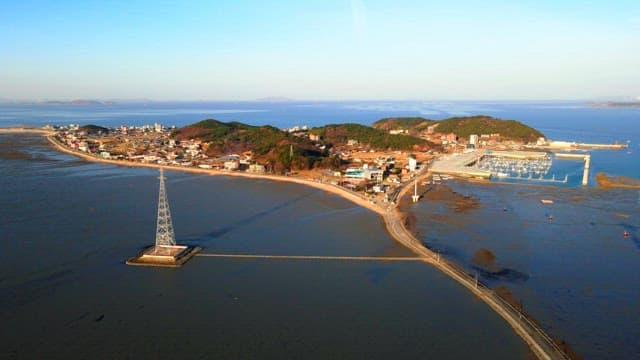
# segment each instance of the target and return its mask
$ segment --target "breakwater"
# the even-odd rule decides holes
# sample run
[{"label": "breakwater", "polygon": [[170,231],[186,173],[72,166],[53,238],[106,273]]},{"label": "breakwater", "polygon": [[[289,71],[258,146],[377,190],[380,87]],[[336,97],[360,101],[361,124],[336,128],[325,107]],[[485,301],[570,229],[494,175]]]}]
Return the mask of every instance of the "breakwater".
[{"label": "breakwater", "polygon": [[540,149],[555,150],[594,150],[603,149],[616,150],[620,150],[628,148],[628,144],[622,144],[616,143],[612,144],[590,143],[582,143],[562,141],[550,141],[547,145],[537,146],[535,147]]}]

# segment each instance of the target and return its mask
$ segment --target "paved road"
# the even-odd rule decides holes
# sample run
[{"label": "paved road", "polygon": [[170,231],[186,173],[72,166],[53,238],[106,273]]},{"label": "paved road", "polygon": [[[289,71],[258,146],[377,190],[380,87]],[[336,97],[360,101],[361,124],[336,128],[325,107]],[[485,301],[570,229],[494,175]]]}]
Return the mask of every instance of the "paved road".
[{"label": "paved road", "polygon": [[[447,260],[441,259],[438,254],[425,247],[415,236],[407,230],[403,223],[403,218],[395,206],[387,208],[383,216],[386,227],[393,238],[423,258],[424,262],[431,264],[464,286],[482,300],[507,321],[529,346],[538,359],[569,359],[541,328],[521,314],[518,310],[497,296],[494,292],[478,283],[467,274],[451,265]],[[397,204],[410,188],[413,180],[402,184],[398,194]],[[417,175],[417,182],[429,176],[429,171]]]}]

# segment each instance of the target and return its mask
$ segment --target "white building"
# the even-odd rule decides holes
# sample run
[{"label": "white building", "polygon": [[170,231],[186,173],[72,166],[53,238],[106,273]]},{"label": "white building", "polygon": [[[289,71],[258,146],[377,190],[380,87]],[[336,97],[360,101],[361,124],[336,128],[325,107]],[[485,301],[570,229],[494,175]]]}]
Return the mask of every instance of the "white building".
[{"label": "white building", "polygon": [[475,146],[476,147],[478,146],[479,136],[476,134],[471,134],[469,138],[469,144],[471,144]]},{"label": "white building", "polygon": [[417,167],[417,160],[415,157],[411,156],[410,156],[408,160],[408,168],[410,172],[416,171]]},{"label": "white building", "polygon": [[376,182],[382,182],[383,178],[383,170],[376,168],[348,168],[345,172],[344,178],[367,180],[372,180]]},{"label": "white building", "polygon": [[389,130],[389,134],[394,135],[404,134],[408,134],[408,130],[404,129],[391,129],[393,130]]},{"label": "white building", "polygon": [[260,164],[253,164],[249,165],[249,172],[256,173],[264,173],[266,170],[264,165]]},{"label": "white building", "polygon": [[239,167],[239,161],[235,160],[230,160],[232,161],[225,161],[224,164],[224,169],[227,170],[237,170]]}]

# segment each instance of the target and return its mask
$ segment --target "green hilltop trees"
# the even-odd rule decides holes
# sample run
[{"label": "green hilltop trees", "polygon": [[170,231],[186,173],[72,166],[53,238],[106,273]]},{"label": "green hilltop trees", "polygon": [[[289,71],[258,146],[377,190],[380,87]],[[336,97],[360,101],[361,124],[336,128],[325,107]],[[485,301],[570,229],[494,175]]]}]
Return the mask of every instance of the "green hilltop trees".
[{"label": "green hilltop trees", "polygon": [[504,120],[482,115],[477,116],[461,117],[454,117],[441,120],[432,120],[421,118],[412,117],[402,118],[387,118],[379,120],[372,125],[377,128],[389,130],[394,129],[401,129],[416,133],[424,131],[428,126],[437,125],[435,131],[441,133],[454,133],[461,137],[467,137],[473,134],[479,135],[484,134],[492,134],[499,133],[501,138],[525,142],[535,141],[539,137],[545,137],[542,133],[535,129],[515,120]]}]

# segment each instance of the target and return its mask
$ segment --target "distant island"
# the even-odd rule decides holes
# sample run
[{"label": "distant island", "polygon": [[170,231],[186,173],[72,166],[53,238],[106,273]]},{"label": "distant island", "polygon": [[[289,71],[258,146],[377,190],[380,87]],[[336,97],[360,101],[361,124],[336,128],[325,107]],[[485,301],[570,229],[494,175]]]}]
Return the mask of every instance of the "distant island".
[{"label": "distant island", "polygon": [[64,100],[24,100],[4,99],[0,99],[0,103],[6,104],[29,105],[36,105],[40,104],[49,105],[106,105],[113,105],[117,103],[112,100],[107,100],[103,101],[99,100],[84,99]]},{"label": "distant island", "polygon": [[638,101],[622,101],[594,103],[591,104],[592,107],[601,108],[640,108],[640,100]]},{"label": "distant island", "polygon": [[292,102],[296,100],[282,96],[272,96],[270,97],[266,97],[257,99],[254,101],[261,102],[281,103],[284,102]]},{"label": "distant island", "polygon": [[49,101],[45,101],[39,102],[43,104],[58,105],[113,105],[116,103],[112,101],[104,101],[84,99],[74,99],[76,100],[64,101],[57,100]]}]

